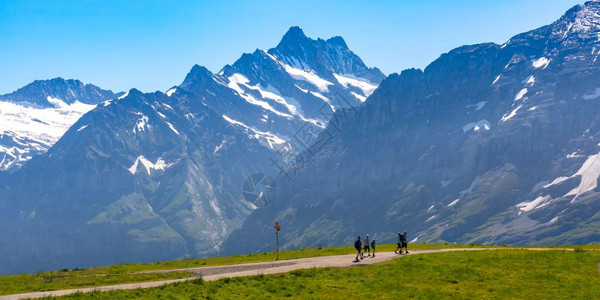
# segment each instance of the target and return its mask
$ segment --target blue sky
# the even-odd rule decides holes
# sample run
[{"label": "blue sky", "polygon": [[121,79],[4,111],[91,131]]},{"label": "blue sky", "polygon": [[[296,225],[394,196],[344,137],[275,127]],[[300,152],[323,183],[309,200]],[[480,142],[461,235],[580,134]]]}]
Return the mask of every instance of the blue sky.
[{"label": "blue sky", "polygon": [[56,0],[0,1],[0,93],[10,92],[36,79],[47,79],[57,77],[74,78],[116,91],[127,90],[134,87],[144,91],[165,90],[180,83],[194,64],[204,65],[214,72],[235,61],[245,52],[274,47],[290,26],[299,25],[310,38],[327,38],[338,35],[344,37],[349,47],[363,59],[367,65],[378,67],[387,74],[412,67],[423,68],[441,54],[461,45],[488,42],[502,43],[516,34],[548,24],[559,18],[567,9],[583,1],[565,0],[500,0],[492,1],[470,0],[434,0],[356,1],[352,0],[328,1],[210,1]]}]

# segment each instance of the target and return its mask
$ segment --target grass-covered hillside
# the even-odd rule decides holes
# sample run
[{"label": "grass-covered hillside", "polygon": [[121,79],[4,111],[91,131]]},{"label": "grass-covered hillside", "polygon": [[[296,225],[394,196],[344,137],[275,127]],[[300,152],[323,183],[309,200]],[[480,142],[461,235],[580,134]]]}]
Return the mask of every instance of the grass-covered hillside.
[{"label": "grass-covered hillside", "polygon": [[[522,297],[548,294],[560,284],[560,293],[572,292],[583,297],[598,290],[600,275],[597,271],[600,254],[598,245],[578,246],[576,251],[531,251],[505,246],[495,247],[503,250],[421,254],[405,256],[401,259],[381,264],[356,268],[334,269],[316,269],[296,271],[287,274],[225,279],[205,283],[201,279],[155,288],[128,291],[98,292],[72,295],[71,298],[91,298],[104,297],[113,299],[154,298],[162,297],[187,299],[191,298],[270,297],[344,298],[357,293],[372,294],[378,298],[393,298],[402,296],[432,298],[457,296],[470,297]],[[7,276],[0,276],[0,295],[42,291],[69,289],[192,277],[193,273],[185,272],[159,273],[142,273],[138,272],[273,261],[275,253],[259,253],[255,254],[140,264],[129,264],[71,270],[64,270]],[[280,260],[355,253],[351,247],[329,247],[324,248],[284,251],[280,253]],[[413,244],[410,249],[430,249],[484,247],[480,245],[445,245]],[[396,245],[387,244],[378,246],[378,251],[393,251]]]},{"label": "grass-covered hillside", "polygon": [[[155,281],[190,277],[193,274],[186,272],[162,273],[149,273],[139,274],[139,272],[158,270],[163,270],[238,264],[247,263],[273,261],[276,253],[256,253],[258,254],[239,255],[198,259],[190,259],[142,264],[127,264],[70,270],[64,270],[7,276],[0,276],[0,295],[31,292],[81,288],[108,285],[149,281]],[[325,247],[327,248],[293,250],[280,252],[280,260],[331,255],[349,254],[354,253],[353,247]],[[419,249],[451,248],[474,247],[477,245],[447,245],[415,244],[410,248]],[[377,250],[382,251],[392,251],[396,245],[388,244],[381,244]]]},{"label": "grass-covered hillside", "polygon": [[465,298],[478,299],[597,299],[600,294],[600,277],[598,273],[599,251],[535,251],[509,249],[505,250],[452,252],[410,255],[386,263],[362,267],[311,269],[294,271],[283,274],[222,279],[214,282],[204,282],[200,279],[151,289],[98,292],[70,295],[65,299],[94,299],[98,298],[121,299],[265,299],[294,298],[317,299],[355,299],[359,297],[370,299],[457,299]]}]

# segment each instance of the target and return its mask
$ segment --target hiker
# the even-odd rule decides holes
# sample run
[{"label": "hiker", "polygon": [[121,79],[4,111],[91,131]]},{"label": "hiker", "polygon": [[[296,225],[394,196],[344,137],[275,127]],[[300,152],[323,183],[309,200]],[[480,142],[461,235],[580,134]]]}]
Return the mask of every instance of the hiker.
[{"label": "hiker", "polygon": [[374,238],[371,242],[371,247],[373,251],[373,256],[372,256],[374,259],[375,255],[376,241]]},{"label": "hiker", "polygon": [[359,256],[361,260],[363,259],[361,251],[362,249],[362,243],[361,238],[362,237],[358,236],[356,241],[355,242],[354,246],[357,251],[358,252],[356,257],[354,261],[355,262],[359,262]]},{"label": "hiker", "polygon": [[401,232],[398,232],[397,235],[397,247],[395,251],[396,254],[398,254],[398,250],[400,249],[400,254],[402,254],[402,249],[401,236]]},{"label": "hiker", "polygon": [[370,244],[370,238],[369,234],[367,234],[365,235],[364,244],[364,253],[367,253],[368,251],[368,257],[372,256],[371,255]]},{"label": "hiker", "polygon": [[406,230],[403,235],[401,237],[402,246],[401,249],[401,254],[402,252],[402,248],[406,249],[405,250],[405,254],[409,254],[407,247],[408,241],[407,234]]}]

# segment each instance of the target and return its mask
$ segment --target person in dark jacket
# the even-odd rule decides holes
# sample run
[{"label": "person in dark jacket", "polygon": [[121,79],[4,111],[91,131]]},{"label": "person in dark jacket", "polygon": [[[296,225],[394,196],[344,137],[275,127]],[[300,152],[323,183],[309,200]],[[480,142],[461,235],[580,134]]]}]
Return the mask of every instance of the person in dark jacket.
[{"label": "person in dark jacket", "polygon": [[371,242],[371,247],[373,252],[373,256],[371,257],[375,257],[375,255],[376,241],[374,238]]},{"label": "person in dark jacket", "polygon": [[396,255],[398,252],[398,250],[400,250],[400,254],[402,254],[402,249],[401,236],[402,236],[401,232],[398,232],[397,235],[397,247],[395,251]]},{"label": "person in dark jacket", "polygon": [[402,234],[401,239],[402,246],[401,249],[401,255],[402,253],[402,248],[406,249],[405,250],[405,254],[409,254],[407,247],[408,243],[407,233],[406,231]]},{"label": "person in dark jacket", "polygon": [[362,261],[363,257],[361,250],[362,250],[362,243],[361,238],[362,237],[358,236],[356,241],[355,242],[354,246],[357,251],[357,255],[354,261],[355,262],[359,262],[359,256]]}]

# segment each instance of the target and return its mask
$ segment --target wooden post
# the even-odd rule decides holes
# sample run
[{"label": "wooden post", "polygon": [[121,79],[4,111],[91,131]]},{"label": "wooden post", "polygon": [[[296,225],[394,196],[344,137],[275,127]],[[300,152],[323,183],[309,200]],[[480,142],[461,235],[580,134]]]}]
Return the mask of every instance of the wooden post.
[{"label": "wooden post", "polygon": [[280,259],[279,258],[279,253],[278,238],[278,233],[280,232],[276,232],[276,256],[277,254],[276,260]]}]

